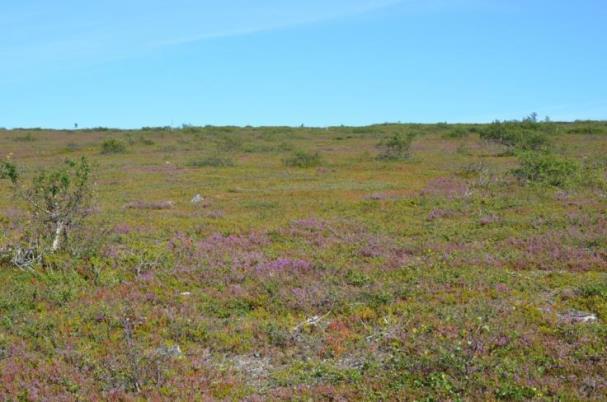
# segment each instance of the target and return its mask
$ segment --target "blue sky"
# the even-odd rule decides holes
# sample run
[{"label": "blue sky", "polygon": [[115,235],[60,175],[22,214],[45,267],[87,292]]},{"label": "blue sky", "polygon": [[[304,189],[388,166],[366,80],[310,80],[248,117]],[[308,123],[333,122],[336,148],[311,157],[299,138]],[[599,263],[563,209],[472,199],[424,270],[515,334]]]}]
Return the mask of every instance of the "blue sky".
[{"label": "blue sky", "polygon": [[383,122],[474,122],[519,118],[532,112],[558,120],[607,119],[607,3],[603,0],[295,0],[112,0],[89,2],[70,0],[3,0],[0,9],[0,127],[72,127],[76,122],[82,127],[134,127],[190,124],[279,125],[359,125]]}]

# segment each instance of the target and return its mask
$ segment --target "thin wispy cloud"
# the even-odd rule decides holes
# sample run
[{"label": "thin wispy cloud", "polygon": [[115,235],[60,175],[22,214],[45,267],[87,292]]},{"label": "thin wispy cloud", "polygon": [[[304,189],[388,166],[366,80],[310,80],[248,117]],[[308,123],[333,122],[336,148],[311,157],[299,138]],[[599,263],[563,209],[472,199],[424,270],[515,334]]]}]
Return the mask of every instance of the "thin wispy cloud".
[{"label": "thin wispy cloud", "polygon": [[190,36],[170,38],[149,44],[152,46],[162,46],[177,45],[226,37],[242,36],[284,29],[329,21],[340,18],[351,17],[370,12],[395,6],[402,3],[405,0],[385,0],[357,3],[341,9],[320,12],[315,15],[309,16],[297,14],[282,21],[274,21],[264,24],[254,24],[251,27],[243,29],[222,30],[211,32],[204,32]]},{"label": "thin wispy cloud", "polygon": [[257,33],[288,29],[334,20],[350,18],[399,5],[405,1],[414,3],[418,0],[308,0],[304,2],[292,2],[273,0],[258,0],[253,4],[245,0],[208,0],[204,1],[180,0],[169,3],[158,0],[124,2],[116,0],[88,4],[86,8],[74,2],[56,2],[51,8],[37,0],[28,0],[7,7],[0,18],[4,31],[0,41],[0,56],[4,62],[0,65],[0,82],[7,84],[42,76],[60,70],[136,57],[168,47],[222,38],[252,35]]}]

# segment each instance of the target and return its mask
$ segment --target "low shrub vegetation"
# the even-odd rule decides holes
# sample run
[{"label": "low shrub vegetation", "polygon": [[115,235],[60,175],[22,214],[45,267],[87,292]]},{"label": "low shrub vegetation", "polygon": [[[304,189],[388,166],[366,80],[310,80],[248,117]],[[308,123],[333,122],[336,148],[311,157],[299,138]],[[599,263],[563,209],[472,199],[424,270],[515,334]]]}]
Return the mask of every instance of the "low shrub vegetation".
[{"label": "low shrub vegetation", "polygon": [[402,160],[407,159],[411,156],[410,151],[411,146],[417,134],[412,132],[402,133],[398,132],[391,135],[387,138],[381,141],[378,145],[380,152],[377,159],[388,160]]},{"label": "low shrub vegetation", "polygon": [[541,183],[559,187],[564,187],[573,184],[579,177],[580,166],[577,163],[549,153],[535,152],[526,152],[519,155],[520,167],[514,171],[514,175],[524,182],[531,183]]},{"label": "low shrub vegetation", "polygon": [[466,137],[469,135],[470,131],[463,127],[457,127],[452,129],[442,136],[445,138],[450,138],[457,139]]},{"label": "low shrub vegetation", "polygon": [[319,153],[317,152],[314,153],[300,150],[295,152],[289,157],[283,160],[283,164],[288,167],[308,168],[313,167],[318,167],[321,163],[321,158]]},{"label": "low shrub vegetation", "polygon": [[532,150],[536,151],[549,149],[551,144],[551,137],[554,132],[550,123],[539,123],[532,120],[524,120],[520,122],[504,122],[496,121],[481,130],[480,135],[482,139],[494,142],[505,146],[509,149],[528,150]]},{"label": "low shrub vegetation", "polygon": [[224,157],[207,157],[202,159],[191,161],[188,166],[195,167],[230,167],[235,165],[234,161],[230,158]]},{"label": "low shrub vegetation", "polygon": [[23,200],[29,216],[28,226],[20,243],[13,246],[13,256],[12,261],[21,268],[31,268],[35,262],[44,262],[46,257],[67,247],[72,235],[90,213],[90,208],[93,196],[91,184],[91,167],[87,159],[83,157],[79,160],[75,161],[67,159],[59,166],[42,170],[34,176],[30,185],[21,183],[21,178],[18,174],[16,166],[8,162],[2,164],[0,170],[0,178],[10,180],[15,196]]},{"label": "low shrub vegetation", "polygon": [[[480,400],[607,400],[607,353],[607,136],[569,133],[577,127],[605,127],[605,122],[545,123],[533,118],[497,125],[382,124],[366,127],[186,127],[104,132],[80,130],[76,132],[35,131],[38,142],[14,142],[14,137],[28,131],[6,130],[0,137],[0,401],[266,400],[439,401]],[[132,140],[127,152],[107,157],[98,152],[103,136]],[[550,145],[534,147],[523,137],[531,132],[547,136]],[[220,151],[223,135],[242,146],[236,152]],[[409,159],[414,148],[415,163],[379,162],[373,156],[399,161]],[[466,127],[471,134],[455,141],[450,133]],[[480,134],[493,131],[497,142]],[[71,161],[63,160],[69,143]],[[155,142],[151,147],[139,139],[144,137]]]},{"label": "low shrub vegetation", "polygon": [[127,145],[119,140],[113,139],[109,139],[104,141],[101,145],[101,153],[105,155],[112,154],[119,154],[127,152]]}]

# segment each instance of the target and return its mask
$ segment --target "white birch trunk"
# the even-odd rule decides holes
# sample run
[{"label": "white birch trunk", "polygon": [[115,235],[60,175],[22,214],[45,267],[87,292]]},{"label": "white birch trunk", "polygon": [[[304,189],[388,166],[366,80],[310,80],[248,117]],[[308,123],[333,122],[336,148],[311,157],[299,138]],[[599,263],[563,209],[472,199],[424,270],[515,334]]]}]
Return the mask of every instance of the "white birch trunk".
[{"label": "white birch trunk", "polygon": [[60,221],[61,222],[58,222],[53,243],[52,246],[52,251],[54,252],[58,250],[61,244],[61,240],[65,227],[64,223]]}]

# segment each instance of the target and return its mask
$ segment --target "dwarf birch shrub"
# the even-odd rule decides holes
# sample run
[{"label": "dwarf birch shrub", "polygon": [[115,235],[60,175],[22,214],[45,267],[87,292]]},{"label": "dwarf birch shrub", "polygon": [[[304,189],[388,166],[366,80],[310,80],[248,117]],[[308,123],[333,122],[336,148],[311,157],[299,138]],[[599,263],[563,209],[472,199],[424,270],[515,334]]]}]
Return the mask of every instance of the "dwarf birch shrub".
[{"label": "dwarf birch shrub", "polygon": [[518,149],[519,150],[532,150],[537,151],[542,150],[546,150],[550,148],[550,134],[553,134],[552,129],[553,126],[547,123],[538,123],[530,119],[526,119],[521,122],[504,122],[496,121],[482,129],[480,133],[480,138],[489,141],[505,146],[510,150]]},{"label": "dwarf birch shrub", "polygon": [[79,161],[67,160],[59,166],[41,171],[34,176],[30,186],[21,185],[19,176],[15,165],[9,162],[3,162],[0,166],[0,178],[9,180],[13,186],[13,190],[18,197],[24,200],[31,218],[31,237],[30,241],[47,251],[55,252],[65,247],[68,241],[70,230],[84,220],[89,214],[93,194],[91,184],[91,168],[87,159],[83,157]]},{"label": "dwarf birch shrub", "polygon": [[321,163],[321,158],[319,152],[313,153],[299,150],[295,152],[292,156],[283,160],[284,165],[288,167],[296,167],[305,168],[319,166]]},{"label": "dwarf birch shrub", "polygon": [[526,152],[519,155],[519,159],[521,166],[513,172],[516,177],[525,182],[546,184],[558,187],[563,187],[572,184],[577,177],[580,169],[578,164],[574,162],[552,154],[535,152]]},{"label": "dwarf birch shrub", "polygon": [[399,160],[408,159],[410,156],[410,149],[416,134],[410,132],[406,134],[396,133],[382,141],[378,145],[380,152],[377,159],[390,160]]},{"label": "dwarf birch shrub", "polygon": [[113,139],[108,139],[102,143],[101,148],[101,153],[105,155],[112,154],[116,154],[125,153],[127,150],[127,146],[123,142]]}]

